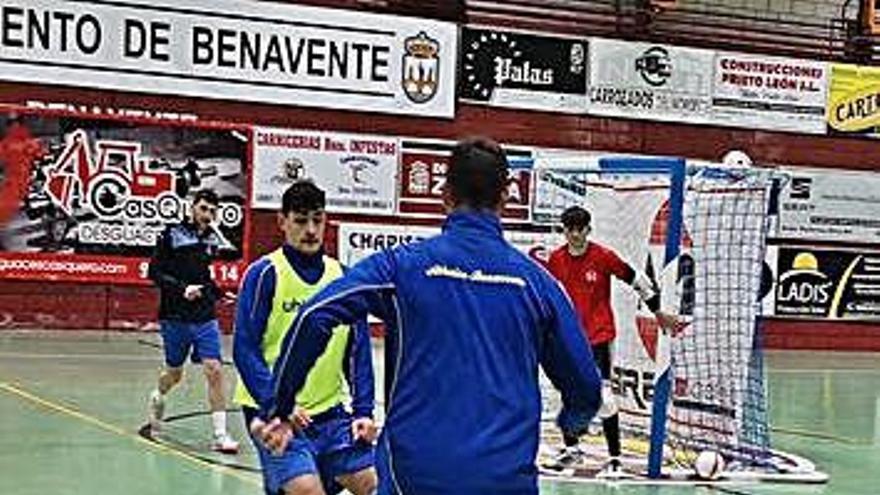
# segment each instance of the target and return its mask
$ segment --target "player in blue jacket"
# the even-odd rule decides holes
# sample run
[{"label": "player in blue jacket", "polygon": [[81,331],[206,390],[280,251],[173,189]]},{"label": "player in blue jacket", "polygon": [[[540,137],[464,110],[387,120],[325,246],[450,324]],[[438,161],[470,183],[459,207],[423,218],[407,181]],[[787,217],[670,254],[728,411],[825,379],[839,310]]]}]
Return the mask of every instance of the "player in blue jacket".
[{"label": "player in blue jacket", "polygon": [[600,406],[601,379],[569,299],[550,275],[504,240],[498,214],[504,203],[508,179],[508,163],[498,144],[481,138],[460,142],[453,151],[444,198],[449,213],[440,236],[375,254],[320,291],[304,305],[283,342],[275,370],[273,404],[261,414],[271,421],[257,434],[270,449],[283,450],[296,428],[288,419],[294,410],[293,391],[298,390],[331,337],[331,329],[372,313],[386,323],[386,420],[376,452],[380,494],[538,494],[536,455],[539,443],[541,400],[538,377],[539,363],[562,395],[563,406],[557,422],[564,432],[582,433]]}]

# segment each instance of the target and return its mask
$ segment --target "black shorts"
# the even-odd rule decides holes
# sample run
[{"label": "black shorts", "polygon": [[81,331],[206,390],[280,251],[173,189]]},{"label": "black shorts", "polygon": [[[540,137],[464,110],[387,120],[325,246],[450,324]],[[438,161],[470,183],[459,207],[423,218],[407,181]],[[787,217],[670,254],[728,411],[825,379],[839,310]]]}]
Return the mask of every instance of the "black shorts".
[{"label": "black shorts", "polygon": [[611,376],[611,342],[607,341],[591,346],[594,360],[600,372],[603,379],[608,380]]}]

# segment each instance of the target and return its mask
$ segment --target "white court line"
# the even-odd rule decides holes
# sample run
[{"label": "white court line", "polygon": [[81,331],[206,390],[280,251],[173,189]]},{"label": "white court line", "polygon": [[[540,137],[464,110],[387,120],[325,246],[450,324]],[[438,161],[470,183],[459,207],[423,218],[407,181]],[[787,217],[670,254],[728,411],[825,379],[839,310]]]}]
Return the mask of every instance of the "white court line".
[{"label": "white court line", "polygon": [[816,375],[827,374],[853,373],[862,374],[880,374],[880,368],[873,369],[869,368],[853,368],[815,369],[774,369],[770,368],[767,373],[774,374],[818,374]]},{"label": "white court line", "polygon": [[134,355],[94,354],[57,354],[35,353],[0,353],[0,358],[38,359],[84,359],[103,360],[134,361],[158,361],[162,359],[161,356],[151,355]]}]

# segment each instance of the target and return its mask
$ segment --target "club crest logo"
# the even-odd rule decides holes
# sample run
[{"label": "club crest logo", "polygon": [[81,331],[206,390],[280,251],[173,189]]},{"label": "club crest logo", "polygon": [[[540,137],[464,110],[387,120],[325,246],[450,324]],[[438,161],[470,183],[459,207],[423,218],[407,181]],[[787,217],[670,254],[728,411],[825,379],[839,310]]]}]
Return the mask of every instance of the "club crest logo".
[{"label": "club crest logo", "polygon": [[405,51],[402,62],[402,86],[408,98],[412,101],[419,104],[429,102],[435,95],[439,85],[440,60],[438,56],[440,49],[440,45],[438,41],[429,37],[425,32],[420,32],[417,36],[406,38],[404,45]]}]

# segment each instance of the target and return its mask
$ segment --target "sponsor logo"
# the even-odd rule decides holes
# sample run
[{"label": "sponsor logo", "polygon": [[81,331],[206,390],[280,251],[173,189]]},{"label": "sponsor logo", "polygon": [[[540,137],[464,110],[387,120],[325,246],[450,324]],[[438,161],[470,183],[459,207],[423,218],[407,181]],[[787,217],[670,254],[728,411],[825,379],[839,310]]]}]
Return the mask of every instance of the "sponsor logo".
[{"label": "sponsor logo", "polygon": [[790,198],[792,199],[809,200],[811,195],[812,178],[804,177],[792,177]]},{"label": "sponsor logo", "polygon": [[664,47],[654,46],[645,51],[640,57],[635,60],[635,69],[641,76],[643,80],[653,87],[663,86],[671,76],[672,72],[672,63],[668,52]]},{"label": "sponsor logo", "polygon": [[839,131],[850,132],[864,131],[880,125],[880,88],[876,84],[864,87],[850,93],[843,95],[831,102],[828,114],[828,122],[831,127]]},{"label": "sponsor logo", "polygon": [[786,306],[797,307],[800,311],[824,313],[826,304],[830,301],[832,282],[827,275],[819,270],[818,261],[813,253],[804,251],[797,254],[792,263],[792,268],[781,275],[779,280],[778,295],[777,300],[781,310]]},{"label": "sponsor logo", "polygon": [[440,45],[438,41],[431,38],[424,32],[420,32],[417,36],[406,38],[404,44],[405,52],[403,56],[402,73],[402,86],[407,97],[412,101],[419,104],[429,102],[435,95],[439,85],[440,60],[438,56]]}]

